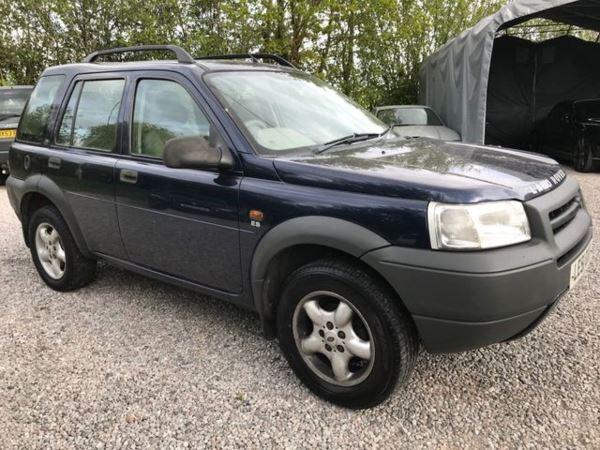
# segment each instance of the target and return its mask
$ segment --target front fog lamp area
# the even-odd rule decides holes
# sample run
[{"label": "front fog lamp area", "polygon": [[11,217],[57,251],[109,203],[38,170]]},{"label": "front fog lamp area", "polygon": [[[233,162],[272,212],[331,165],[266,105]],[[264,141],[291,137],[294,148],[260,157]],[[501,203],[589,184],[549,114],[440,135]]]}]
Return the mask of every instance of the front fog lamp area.
[{"label": "front fog lamp area", "polygon": [[528,220],[522,203],[517,201],[500,201],[466,205],[456,205],[431,202],[428,208],[428,220],[432,249],[465,250],[477,250],[497,248],[525,242],[531,239],[531,233]]}]

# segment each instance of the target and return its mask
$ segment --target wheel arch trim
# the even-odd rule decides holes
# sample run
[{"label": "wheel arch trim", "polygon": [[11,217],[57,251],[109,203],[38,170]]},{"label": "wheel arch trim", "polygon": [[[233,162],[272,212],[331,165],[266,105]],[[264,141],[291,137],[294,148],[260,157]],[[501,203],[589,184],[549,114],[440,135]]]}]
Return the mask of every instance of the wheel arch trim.
[{"label": "wheel arch trim", "polygon": [[358,258],[370,251],[391,245],[388,241],[377,234],[361,226],[346,220],[325,216],[304,216],[286,221],[274,227],[259,242],[253,254],[251,266],[251,285],[255,308],[263,321],[265,310],[264,312],[263,284],[271,261],[284,250],[299,245],[316,245],[335,249]]},{"label": "wheel arch trim", "polygon": [[56,207],[68,226],[79,249],[84,256],[91,257],[93,256],[89,249],[86,241],[73,212],[64,193],[57,184],[47,177],[42,175],[37,175],[26,180],[22,188],[21,200],[19,206],[24,235],[28,243],[27,228],[29,218],[26,213],[32,198],[36,195],[40,195],[46,198]]}]

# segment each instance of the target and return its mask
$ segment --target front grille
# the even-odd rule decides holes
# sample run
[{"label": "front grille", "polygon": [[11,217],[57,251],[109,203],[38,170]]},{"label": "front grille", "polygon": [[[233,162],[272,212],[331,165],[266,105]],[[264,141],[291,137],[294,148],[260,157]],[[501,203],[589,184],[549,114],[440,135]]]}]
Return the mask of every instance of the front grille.
[{"label": "front grille", "polygon": [[564,204],[549,213],[549,217],[554,234],[558,233],[566,227],[575,217],[578,211],[581,207],[581,197],[577,195]]}]

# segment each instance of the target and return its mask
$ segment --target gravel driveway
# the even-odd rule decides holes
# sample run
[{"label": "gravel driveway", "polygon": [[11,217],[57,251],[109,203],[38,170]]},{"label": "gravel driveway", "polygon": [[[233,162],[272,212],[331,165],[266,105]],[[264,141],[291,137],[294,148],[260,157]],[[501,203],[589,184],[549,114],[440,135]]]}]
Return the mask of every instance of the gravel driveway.
[{"label": "gravel driveway", "polygon": [[[390,401],[372,410],[354,412],[338,408],[317,399],[295,378],[275,344],[262,339],[258,318],[230,305],[103,265],[99,267],[98,281],[76,293],[61,294],[46,288],[35,271],[3,186],[0,190],[0,414],[0,448],[48,447],[63,448],[203,447],[207,446],[368,448],[373,446],[398,447],[600,447],[600,260],[593,256],[587,275],[537,331],[522,340],[463,354],[436,356],[422,353],[408,386],[397,391]],[[596,223],[600,223],[600,174],[578,175]],[[596,238],[592,254],[600,254]]]}]

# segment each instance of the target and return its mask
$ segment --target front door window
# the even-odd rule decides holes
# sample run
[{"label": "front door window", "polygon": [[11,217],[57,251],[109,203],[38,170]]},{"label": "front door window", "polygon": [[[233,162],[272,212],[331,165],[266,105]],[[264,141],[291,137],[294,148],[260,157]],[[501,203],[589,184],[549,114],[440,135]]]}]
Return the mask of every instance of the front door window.
[{"label": "front door window", "polygon": [[210,126],[207,118],[187,91],[179,84],[173,81],[148,79],[139,81],[137,88],[134,107],[131,154],[162,158],[164,148],[167,141],[174,138],[197,136],[209,138]]}]

